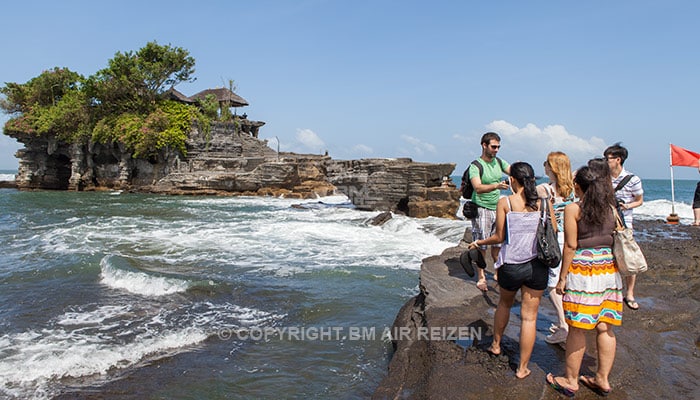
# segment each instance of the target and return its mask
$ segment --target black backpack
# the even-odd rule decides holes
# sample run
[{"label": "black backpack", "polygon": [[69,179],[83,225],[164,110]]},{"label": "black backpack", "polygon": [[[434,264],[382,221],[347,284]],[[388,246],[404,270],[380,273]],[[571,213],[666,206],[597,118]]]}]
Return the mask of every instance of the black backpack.
[{"label": "black backpack", "polygon": [[[460,190],[463,198],[467,200],[471,200],[473,193],[474,189],[469,178],[469,166],[464,172],[462,177]],[[482,177],[484,172],[482,164],[477,160],[473,160],[470,165],[474,165],[478,168],[479,172],[479,176]],[[503,162],[500,158],[496,157],[499,163],[501,170],[505,172],[505,168],[503,166]]]}]

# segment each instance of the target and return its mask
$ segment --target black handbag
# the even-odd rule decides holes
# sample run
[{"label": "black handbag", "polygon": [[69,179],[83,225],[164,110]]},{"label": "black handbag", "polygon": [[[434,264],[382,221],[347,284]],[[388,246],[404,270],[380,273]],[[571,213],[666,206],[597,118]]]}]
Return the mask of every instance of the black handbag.
[{"label": "black handbag", "polygon": [[466,219],[473,219],[478,217],[478,210],[479,206],[474,202],[470,200],[467,200],[463,206],[463,214]]},{"label": "black handbag", "polygon": [[557,233],[554,227],[554,219],[553,210],[547,215],[545,214],[549,203],[549,199],[541,199],[540,210],[540,220],[538,226],[536,235],[537,247],[537,256],[539,260],[550,268],[555,268],[559,266],[562,256],[557,237]]}]

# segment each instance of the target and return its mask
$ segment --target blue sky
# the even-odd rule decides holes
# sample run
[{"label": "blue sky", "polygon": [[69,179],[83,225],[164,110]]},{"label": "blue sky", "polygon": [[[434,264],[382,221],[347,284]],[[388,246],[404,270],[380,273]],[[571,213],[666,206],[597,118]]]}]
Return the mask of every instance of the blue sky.
[{"label": "blue sky", "polygon": [[[231,78],[250,106],[237,110],[252,119],[266,122],[259,135],[274,148],[302,153],[328,153],[335,159],[378,157],[410,157],[416,161],[456,163],[455,176],[480,154],[479,137],[491,129],[503,136],[501,156],[509,161],[529,161],[540,174],[547,152],[556,150],[568,153],[575,168],[601,153],[607,145],[620,141],[631,151],[626,167],[643,178],[669,178],[669,142],[700,153],[700,137],[696,130],[700,90],[699,3],[692,1],[386,1],[381,0],[235,1],[27,1],[4,4],[0,36],[0,82],[25,82],[51,67],[66,67],[88,77],[104,67],[117,51],[136,51],[150,41],[186,48],[195,59],[196,81],[176,87],[188,96],[207,88],[226,86]],[[8,136],[0,135],[0,169],[17,169],[15,151],[22,146]],[[698,171],[692,168],[674,167],[675,179],[698,179]],[[0,124],[9,118],[2,113]]]}]

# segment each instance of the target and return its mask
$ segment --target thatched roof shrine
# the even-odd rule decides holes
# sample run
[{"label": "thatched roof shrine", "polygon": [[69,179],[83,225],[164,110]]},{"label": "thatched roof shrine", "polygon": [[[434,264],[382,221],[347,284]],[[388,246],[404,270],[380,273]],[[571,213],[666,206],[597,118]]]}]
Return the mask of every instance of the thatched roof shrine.
[{"label": "thatched roof shrine", "polygon": [[168,99],[178,101],[185,103],[194,103],[194,100],[180,92],[173,87],[172,87],[166,91],[165,95]]},{"label": "thatched roof shrine", "polygon": [[219,88],[215,89],[207,89],[200,92],[190,97],[190,99],[195,100],[200,100],[204,99],[207,95],[211,94],[215,95],[219,103],[228,102],[229,106],[234,107],[241,107],[249,105],[247,101],[230,90],[226,88]]}]

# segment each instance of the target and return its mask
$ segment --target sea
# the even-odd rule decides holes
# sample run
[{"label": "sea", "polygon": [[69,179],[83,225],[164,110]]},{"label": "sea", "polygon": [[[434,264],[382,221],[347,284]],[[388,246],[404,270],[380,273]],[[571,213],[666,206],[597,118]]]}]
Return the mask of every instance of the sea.
[{"label": "sea", "polygon": [[[390,328],[399,309],[419,291],[418,276],[422,259],[457,245],[469,223],[456,219],[433,218],[418,219],[397,215],[379,227],[370,222],[379,213],[356,210],[343,195],[305,200],[264,197],[171,196],[110,192],[19,191],[0,188],[0,398],[5,399],[145,399],[244,399],[311,398],[368,399],[386,374],[392,352]],[[635,210],[635,219],[664,220],[673,207],[684,225],[692,222],[692,200],[696,181],[676,181],[673,205],[669,180],[644,180],[645,205]],[[12,180],[16,171],[0,171],[0,180]]]}]

